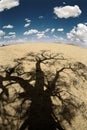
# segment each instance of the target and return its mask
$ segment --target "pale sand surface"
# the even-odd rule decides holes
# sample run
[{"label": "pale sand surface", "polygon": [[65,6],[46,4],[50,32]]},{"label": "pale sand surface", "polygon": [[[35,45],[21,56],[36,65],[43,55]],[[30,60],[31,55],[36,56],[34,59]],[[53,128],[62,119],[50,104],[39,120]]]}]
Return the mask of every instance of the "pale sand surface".
[{"label": "pale sand surface", "polygon": [[78,61],[80,61],[85,64],[87,65],[87,50],[86,48],[82,48],[77,46],[62,44],[53,43],[49,44],[51,43],[28,43],[26,44],[25,42],[24,44],[12,45],[1,47],[0,48],[0,63],[4,65],[7,64],[8,64],[12,62],[14,58],[19,58],[27,54],[28,52],[33,51],[38,52],[40,50],[50,50],[54,52],[61,53],[62,53],[66,56],[74,59]]},{"label": "pale sand surface", "polygon": [[[52,52],[63,53],[65,57],[67,57],[74,61],[82,62],[83,64],[87,65],[87,50],[86,48],[82,48],[77,46],[61,44],[49,43],[25,43],[23,44],[19,44],[0,47],[0,65],[4,65],[4,66],[8,65],[12,65],[14,61],[14,59],[18,58],[22,58],[24,56],[28,53],[33,51],[34,52],[39,52],[41,50],[51,50]],[[65,121],[64,124],[66,124],[66,128],[68,128],[65,130],[87,130],[87,119],[83,118],[80,112],[80,111],[77,111],[76,117],[72,120],[72,129]],[[85,103],[87,106],[87,81],[85,81],[83,88],[79,87],[81,88],[77,89],[73,87],[72,86],[70,91],[80,99],[81,99],[80,101]],[[86,111],[84,110],[83,112],[82,110],[83,114],[84,112],[85,111],[85,113],[87,116],[87,111]],[[82,81],[79,81],[80,84],[82,84]],[[55,103],[57,102],[55,98]]]}]

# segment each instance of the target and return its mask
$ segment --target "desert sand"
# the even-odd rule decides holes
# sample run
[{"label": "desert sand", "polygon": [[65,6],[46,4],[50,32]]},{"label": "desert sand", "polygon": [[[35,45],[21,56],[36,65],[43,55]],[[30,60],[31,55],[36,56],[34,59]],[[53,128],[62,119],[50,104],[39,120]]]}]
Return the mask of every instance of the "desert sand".
[{"label": "desert sand", "polygon": [[[7,64],[11,63],[13,60],[13,59],[22,57],[23,56],[27,54],[28,52],[33,51],[37,52],[41,50],[50,50],[54,52],[64,53],[64,55],[74,59],[78,61],[80,61],[87,65],[87,50],[86,48],[82,48],[78,46],[64,44],[46,43],[25,43],[23,44],[4,46],[0,48],[0,63],[4,65]],[[7,62],[4,62],[5,61]]]},{"label": "desert sand", "polygon": [[[56,109],[54,109],[54,112],[58,119],[61,123],[59,123],[63,126],[64,130],[87,130],[87,67],[87,49],[77,46],[65,44],[49,43],[25,43],[23,44],[19,44],[6,46],[0,47],[0,66],[1,76],[5,77],[5,68],[11,66],[9,67],[13,67],[15,66],[15,62],[14,59],[20,59],[24,57],[29,53],[31,52],[36,53],[36,54],[42,50],[48,51],[49,50],[51,54],[58,54],[56,53],[62,54],[64,58],[68,59],[67,67],[71,64],[74,64],[71,66],[74,66],[74,69],[65,69],[60,75],[60,77],[57,82],[60,83],[60,85],[62,89],[60,90],[64,90],[64,91],[60,93],[61,97],[66,101],[67,100],[69,104],[66,103],[66,106],[64,103],[62,107],[62,101],[55,96],[51,96],[52,103],[56,106]],[[14,97],[14,93],[11,87],[17,88],[18,87],[17,93],[24,91],[22,90],[24,89],[20,90],[20,84],[16,83],[17,84],[12,84],[8,85],[8,90],[10,94],[9,99],[8,97],[9,102],[4,103],[5,110],[12,115],[16,114],[15,113],[15,110],[12,108],[16,108],[15,109],[20,107],[20,103],[18,100],[20,99],[17,99],[13,102],[11,102],[11,99],[13,95]],[[11,124],[5,127],[2,125],[7,123],[8,125],[8,120],[2,121],[2,118],[6,118],[4,117],[3,108],[1,112],[3,114],[2,115],[0,119],[0,129],[3,130],[7,128],[7,129],[11,130],[12,125],[10,128],[10,126]],[[14,129],[12,130],[16,130],[19,129],[20,126],[22,121],[21,120],[20,122],[18,117],[17,122],[14,121]],[[56,73],[58,63],[54,64],[52,70],[50,65],[50,67],[50,71],[54,71],[52,72]],[[25,62],[23,58],[23,64],[25,68],[25,69],[28,73],[28,69],[27,61]],[[29,63],[29,67],[31,66],[35,69],[35,65],[34,63],[35,61]],[[8,83],[13,82],[12,80],[10,81],[4,81],[2,82],[4,86]],[[49,66],[45,66],[44,63],[41,67],[43,68],[43,71],[45,71],[46,67],[49,67]],[[26,74],[22,75],[22,78],[27,79],[28,79]],[[11,75],[13,76],[17,75],[16,72]],[[29,82],[34,85],[35,81],[34,81]],[[3,97],[7,100],[6,95],[3,96],[3,93],[2,96]],[[2,109],[4,100],[1,104],[2,108],[1,106]],[[1,93],[4,92],[1,87]],[[51,78],[47,75],[48,80]],[[60,63],[60,67],[58,69],[62,68]],[[59,109],[62,109],[63,107],[63,112]],[[61,62],[66,64],[65,60],[64,62],[62,62],[64,61]],[[15,71],[19,71],[17,69],[17,67]],[[68,85],[66,85],[64,87],[64,83]],[[16,123],[19,121],[19,124]],[[69,98],[70,96],[70,100],[69,102]],[[27,109],[26,107],[26,109],[24,108],[26,111]],[[69,103],[74,102],[71,104]],[[32,55],[35,56],[35,54]],[[8,79],[10,79],[9,76]],[[3,78],[3,79],[7,80],[4,78]],[[25,119],[24,117],[23,121]],[[49,72],[49,68],[48,69]],[[12,95],[11,93],[12,91]]]}]

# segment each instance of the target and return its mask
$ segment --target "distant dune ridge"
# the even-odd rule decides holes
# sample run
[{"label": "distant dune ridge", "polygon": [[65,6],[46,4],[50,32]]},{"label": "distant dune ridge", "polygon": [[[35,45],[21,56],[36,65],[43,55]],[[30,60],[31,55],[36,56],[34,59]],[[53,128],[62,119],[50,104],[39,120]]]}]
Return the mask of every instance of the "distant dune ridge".
[{"label": "distant dune ridge", "polygon": [[46,130],[44,129],[53,130],[87,130],[87,49],[76,46],[63,44],[47,43],[23,43],[25,44],[12,45],[0,47],[0,111],[1,115],[0,120],[0,130],[5,130],[3,129],[12,130]]}]

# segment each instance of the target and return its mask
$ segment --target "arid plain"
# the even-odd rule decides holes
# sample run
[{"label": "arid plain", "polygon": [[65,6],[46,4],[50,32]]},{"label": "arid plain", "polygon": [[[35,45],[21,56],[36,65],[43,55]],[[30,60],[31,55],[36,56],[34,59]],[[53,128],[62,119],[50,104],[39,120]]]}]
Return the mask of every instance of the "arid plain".
[{"label": "arid plain", "polygon": [[[32,95],[31,94],[26,92],[26,89],[21,86],[20,78],[27,82],[33,86],[35,88],[37,83],[43,86],[43,90],[45,94],[47,92],[46,91],[55,78],[55,81],[53,85],[55,90],[50,90],[52,93],[49,98],[52,106],[48,106],[54,109],[53,110],[54,116],[50,113],[57,123],[57,120],[63,130],[87,130],[87,49],[78,46],[66,44],[48,43],[23,43],[25,44],[20,44],[4,46],[0,47],[0,98],[2,99],[0,102],[1,107],[0,113],[1,111],[0,124],[0,129],[3,130],[8,129],[6,130],[11,130],[11,128],[14,130],[21,130],[23,121],[27,118],[30,118],[28,117],[23,117],[28,109],[30,108],[29,104],[32,104],[33,100]],[[21,97],[23,93],[23,92],[27,95],[28,93],[32,96],[30,97]],[[39,60],[41,62],[39,68],[39,72],[37,72],[37,64],[35,63],[39,63]],[[43,95],[42,97],[40,101],[37,99],[38,102],[42,101],[45,106]],[[37,74],[43,74],[38,78],[37,76]],[[41,108],[34,106],[38,109],[42,108],[42,107],[39,103],[40,107]],[[14,69],[13,72],[9,73],[12,68]],[[19,109],[21,105],[21,109],[19,112],[18,111],[18,107]],[[42,115],[40,118],[45,118],[42,113]],[[40,121],[37,117],[37,119],[40,124]],[[20,116],[20,112],[21,111],[22,116]],[[26,102],[22,99],[25,98]],[[38,79],[41,80],[39,83]],[[40,91],[41,92],[42,91],[38,89],[38,91]],[[28,123],[26,127],[27,129],[28,125]],[[56,127],[55,129],[52,130],[56,130]],[[4,86],[5,88],[2,87]],[[48,103],[49,105],[49,100]],[[58,126],[57,129],[59,128]]]}]

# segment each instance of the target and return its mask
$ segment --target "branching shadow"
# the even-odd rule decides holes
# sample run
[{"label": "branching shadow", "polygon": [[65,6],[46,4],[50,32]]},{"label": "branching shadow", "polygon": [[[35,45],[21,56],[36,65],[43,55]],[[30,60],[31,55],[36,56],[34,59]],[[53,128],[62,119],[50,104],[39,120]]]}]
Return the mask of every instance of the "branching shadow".
[{"label": "branching shadow", "polygon": [[[71,120],[75,117],[75,113],[77,110],[81,105],[81,102],[79,105],[79,99],[73,94],[69,91],[71,84],[74,84],[74,86],[78,84],[76,79],[74,78],[76,77],[80,77],[83,81],[87,79],[87,73],[84,73],[87,71],[87,67],[81,63],[80,62],[74,63],[70,63],[69,64],[68,59],[64,58],[62,54],[59,53],[57,54],[52,53],[49,51],[42,50],[41,52],[37,53],[30,52],[28,55],[20,59],[16,59],[15,62],[15,66],[11,67],[5,67],[1,66],[0,85],[0,91],[1,89],[0,96],[1,116],[0,121],[1,119],[0,129],[3,130],[3,125],[5,130],[6,129],[12,130],[10,129],[23,130],[27,129],[30,130],[46,130],[44,129],[51,130],[65,130],[66,128],[63,123],[63,120],[65,120],[72,126]],[[53,98],[57,98],[57,104],[53,103],[52,97]],[[75,77],[70,79],[70,77],[69,72],[70,73]],[[69,82],[67,82],[66,76],[68,79],[69,77]],[[13,112],[10,111],[12,110]]]}]

